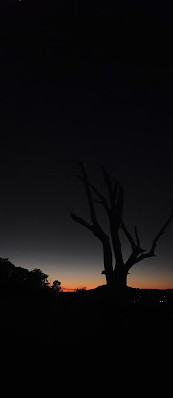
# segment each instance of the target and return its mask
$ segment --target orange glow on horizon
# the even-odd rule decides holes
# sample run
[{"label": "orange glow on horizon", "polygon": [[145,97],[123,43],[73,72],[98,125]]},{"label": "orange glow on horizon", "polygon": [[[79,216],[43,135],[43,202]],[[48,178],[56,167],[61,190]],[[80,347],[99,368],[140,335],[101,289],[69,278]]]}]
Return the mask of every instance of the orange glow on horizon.
[{"label": "orange glow on horizon", "polygon": [[[149,285],[148,286],[144,285],[141,284],[140,286],[136,284],[137,285],[132,285],[134,286],[127,285],[128,287],[142,289],[153,289],[162,290],[173,289],[173,287],[171,287],[168,285],[157,286]],[[78,289],[86,288],[85,289],[87,290],[94,289],[98,287],[99,286],[101,286],[99,285],[97,286],[90,286],[92,287],[88,286],[87,287],[85,286],[83,287],[81,286],[73,288],[64,287],[64,289],[62,285],[62,291],[67,292],[74,292]]]},{"label": "orange glow on horizon", "polygon": [[[73,291],[84,288],[87,290],[94,289],[98,287],[106,284],[105,276],[97,274],[91,275],[86,275],[78,273],[72,274],[63,273],[59,273],[58,278],[55,274],[49,275],[48,280],[51,286],[55,279],[58,279],[61,283],[61,287],[64,292]],[[157,272],[149,273],[145,273],[137,274],[136,272],[128,275],[127,286],[134,288],[145,289],[158,289],[162,290],[169,289],[173,289],[173,274],[168,273],[164,273],[157,274]]]},{"label": "orange glow on horizon", "polygon": [[[127,283],[127,286],[132,288],[147,289],[158,289],[160,290],[173,289],[173,284],[172,284],[165,280],[159,283],[158,282],[160,281],[156,280],[154,284],[153,282],[149,280],[148,283],[145,281],[140,280],[140,281],[137,280],[132,283]],[[64,284],[61,285],[62,289],[62,291],[67,292],[75,291],[78,289],[84,289],[88,290],[97,288],[97,287],[102,285],[106,285],[106,281],[105,283],[103,282],[104,283],[92,284],[86,284],[82,283],[77,285],[75,284],[66,285]]]},{"label": "orange glow on horizon", "polygon": [[98,286],[96,285],[87,285],[86,287],[86,284],[82,284],[77,286],[75,285],[69,285],[71,286],[64,285],[60,286],[62,287],[62,291],[68,292],[75,291],[78,289],[83,289],[87,290],[94,289]]}]

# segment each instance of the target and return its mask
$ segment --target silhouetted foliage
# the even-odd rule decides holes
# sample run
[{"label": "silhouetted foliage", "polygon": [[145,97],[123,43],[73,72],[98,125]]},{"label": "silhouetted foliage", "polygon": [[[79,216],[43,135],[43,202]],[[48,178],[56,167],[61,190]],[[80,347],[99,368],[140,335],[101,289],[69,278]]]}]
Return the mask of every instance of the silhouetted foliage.
[{"label": "silhouetted foliage", "polygon": [[[108,200],[105,195],[105,194],[98,189],[94,184],[90,182],[83,163],[80,162],[81,175],[78,176],[80,180],[83,184],[86,192],[90,212],[91,222],[89,222],[78,216],[73,212],[71,212],[71,216],[74,221],[80,224],[89,230],[99,239],[103,246],[104,268],[103,273],[106,277],[107,284],[111,289],[113,291],[119,291],[126,287],[128,274],[133,265],[147,258],[155,256],[155,251],[157,243],[160,237],[165,231],[167,227],[173,219],[173,203],[172,206],[171,213],[161,229],[156,236],[152,243],[149,251],[144,250],[141,246],[138,231],[136,225],[134,228],[134,238],[127,228],[124,222],[123,216],[124,194],[124,189],[116,179],[110,177],[107,171],[103,167],[103,176],[108,195]],[[95,202],[103,207],[108,218],[110,230],[110,234],[111,240],[109,237],[104,231],[97,217],[95,207]],[[124,261],[120,236],[120,232],[122,230],[128,240],[131,247],[131,253],[127,261]],[[113,256],[114,254],[115,264],[113,264]]]},{"label": "silhouetted foliage", "polygon": [[40,269],[35,268],[35,269],[29,272],[29,277],[28,279],[31,287],[35,289],[41,289],[46,288],[49,284],[48,279],[47,281],[48,275],[44,274]]},{"label": "silhouetted foliage", "polygon": [[[36,294],[46,292],[51,292],[52,291],[49,285],[48,276],[47,274],[43,273],[40,269],[36,268],[30,271],[22,267],[17,267],[10,262],[8,258],[0,258],[0,292],[1,296],[4,295],[21,295]],[[61,290],[60,284],[62,283],[57,280],[53,282],[52,290],[58,292]]]},{"label": "silhouetted foliage", "polygon": [[87,289],[85,288],[87,287],[80,287],[82,288],[77,288],[76,291],[76,293],[85,293]]},{"label": "silhouetted foliage", "polygon": [[62,291],[61,290],[61,282],[57,280],[53,281],[53,283],[51,287],[53,291],[58,292]]}]

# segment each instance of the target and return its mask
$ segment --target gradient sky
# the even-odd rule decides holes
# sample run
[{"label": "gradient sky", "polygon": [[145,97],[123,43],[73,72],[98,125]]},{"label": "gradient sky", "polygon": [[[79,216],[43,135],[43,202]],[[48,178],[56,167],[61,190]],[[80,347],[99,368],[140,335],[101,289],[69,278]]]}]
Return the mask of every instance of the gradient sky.
[{"label": "gradient sky", "polygon": [[[24,0],[20,1],[1,1],[0,10],[1,49],[0,58],[1,69],[0,80],[1,177],[0,214],[1,223],[0,236],[0,257],[7,257],[15,264],[31,269],[38,267],[49,276],[49,281],[59,279],[65,288],[94,287],[105,283],[105,279],[101,272],[103,268],[102,248],[99,242],[90,232],[70,219],[71,209],[89,221],[87,201],[83,187],[75,176],[79,172],[78,163],[81,159],[85,161],[91,180],[101,188],[103,184],[100,167],[103,163],[112,175],[120,181],[125,190],[124,219],[129,229],[133,233],[134,224],[138,226],[142,247],[149,249],[153,239],[170,213],[173,183],[172,91],[173,87],[171,43],[172,31],[171,8],[159,2],[154,7],[150,2],[120,1],[92,1]],[[127,280],[130,286],[147,288],[173,288],[173,223],[159,240],[155,259],[148,259],[132,268]],[[107,224],[102,211],[98,206],[98,218],[107,230]],[[123,238],[124,258],[129,254],[128,242]]]}]

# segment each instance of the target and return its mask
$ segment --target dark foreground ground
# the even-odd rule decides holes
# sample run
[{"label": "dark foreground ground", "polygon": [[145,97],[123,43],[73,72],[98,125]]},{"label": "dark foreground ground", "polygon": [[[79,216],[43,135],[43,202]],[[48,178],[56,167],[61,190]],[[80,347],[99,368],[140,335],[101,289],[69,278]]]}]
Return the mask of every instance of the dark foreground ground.
[{"label": "dark foreground ground", "polygon": [[[47,377],[50,370],[53,380],[57,380],[60,368],[66,369],[67,374],[76,371],[77,378],[79,370],[83,370],[86,380],[90,372],[99,372],[99,383],[105,379],[105,372],[112,372],[116,381],[123,375],[127,384],[127,376],[134,384],[142,378],[143,387],[139,387],[141,391],[151,378],[157,377],[156,385],[158,388],[165,374],[164,389],[172,379],[173,337],[173,291],[129,289],[125,302],[119,302],[116,297],[110,297],[104,288],[98,288],[92,291],[77,293],[60,293],[56,295],[42,295],[27,297],[3,297],[0,302],[1,308],[0,324],[1,334],[1,362],[6,373],[13,374],[16,369],[19,375],[23,372],[29,374],[37,374],[42,370],[42,378]],[[83,369],[87,367],[87,373]]]}]

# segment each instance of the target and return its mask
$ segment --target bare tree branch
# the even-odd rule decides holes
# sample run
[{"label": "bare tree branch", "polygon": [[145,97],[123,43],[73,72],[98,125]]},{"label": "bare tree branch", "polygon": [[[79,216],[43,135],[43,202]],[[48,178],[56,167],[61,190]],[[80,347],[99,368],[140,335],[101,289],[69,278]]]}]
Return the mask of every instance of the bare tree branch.
[{"label": "bare tree branch", "polygon": [[112,191],[112,181],[107,171],[103,165],[102,168],[102,169],[105,183],[108,189],[109,193]]},{"label": "bare tree branch", "polygon": [[115,184],[111,179],[110,176],[105,168],[106,167],[102,167],[103,175],[105,183],[106,186],[108,190],[109,196],[111,207],[113,210],[115,207],[116,197],[117,195],[119,183],[116,180]]},{"label": "bare tree branch", "polygon": [[[92,184],[88,181],[87,173],[86,172],[83,162],[80,162],[80,166],[82,174],[82,177],[79,177],[80,179],[84,184],[87,195],[89,205],[90,213],[92,221],[93,224],[91,225],[79,217],[73,214],[72,212],[72,217],[75,221],[80,223],[93,232],[95,236],[97,236],[101,241],[103,243],[109,239],[108,237],[103,230],[98,221],[96,215],[93,198],[92,195],[90,188]],[[96,190],[98,189],[96,188],[95,188]]]},{"label": "bare tree branch", "polygon": [[112,263],[112,252],[111,247],[108,236],[99,228],[95,225],[91,225],[82,218],[77,216],[75,213],[71,212],[71,216],[74,221],[80,224],[93,232],[93,234],[99,238],[102,243],[103,247],[103,249],[104,265],[106,278],[108,285],[111,285],[112,281],[113,268]]},{"label": "bare tree branch", "polygon": [[108,190],[110,203],[110,208],[108,213],[110,224],[110,229],[112,241],[116,263],[116,267],[120,267],[124,265],[122,253],[121,242],[120,240],[118,231],[121,224],[122,217],[123,203],[124,194],[124,190],[121,186],[120,188],[118,181],[113,181],[104,167],[102,168],[103,172],[104,180]]},{"label": "bare tree branch", "polygon": [[[155,254],[155,249],[158,241],[161,235],[163,235],[167,227],[171,222],[173,218],[173,207],[170,215],[157,235],[153,241],[150,251],[146,253],[144,253],[145,250],[141,250],[141,252],[137,251],[137,247],[138,248],[140,249],[140,244],[138,247],[139,242],[139,238],[136,227],[135,228],[136,237],[137,241],[136,250],[134,248],[131,255],[127,261],[125,265],[126,266],[128,270],[135,264],[147,258],[153,257],[157,256]],[[143,252],[142,254],[139,253]]]},{"label": "bare tree branch", "polygon": [[135,250],[136,246],[136,244],[132,236],[125,226],[125,225],[122,221],[121,226],[121,227],[126,236],[129,241],[133,251]]},{"label": "bare tree branch", "polygon": [[75,213],[71,212],[71,218],[76,222],[84,226],[88,229],[92,231],[93,233],[93,226],[91,225],[83,219],[82,218],[77,216]]},{"label": "bare tree branch", "polygon": [[173,208],[171,214],[168,218],[159,232],[156,236],[154,240],[153,241],[150,251],[147,253],[143,254],[137,258],[137,259],[136,263],[143,260],[143,259],[154,256],[154,257],[156,256],[155,253],[155,249],[158,241],[161,235],[163,235],[167,227],[171,222],[173,218]]},{"label": "bare tree branch", "polygon": [[154,251],[156,247],[157,242],[161,235],[163,235],[167,227],[171,222],[173,218],[173,208],[171,214],[161,229],[160,232],[159,232],[154,240],[150,251],[153,252],[154,252]]},{"label": "bare tree branch", "polygon": [[136,255],[140,254],[140,253],[145,251],[145,250],[141,248],[140,243],[139,236],[137,231],[137,227],[135,225],[135,229],[136,243],[135,241],[130,233],[125,226],[123,222],[121,223],[121,227],[123,231],[128,239],[132,248],[132,251],[135,252]]},{"label": "bare tree branch", "polygon": [[89,186],[89,184],[87,176],[83,162],[80,162],[80,166],[83,177],[83,181],[85,186],[86,191],[89,205],[91,217],[93,224],[98,224],[95,211],[92,195]]},{"label": "bare tree branch", "polygon": [[[86,173],[83,163],[79,163],[82,171],[82,176],[77,176],[85,185],[86,190],[90,209],[91,216],[93,223],[94,230],[94,234],[99,237],[100,240],[105,240],[106,235],[103,231],[97,220],[95,211],[94,204],[90,188],[91,188],[98,198],[100,199],[98,203],[103,205],[108,215],[110,223],[110,229],[115,258],[117,266],[121,266],[124,264],[122,255],[121,244],[118,233],[119,226],[121,221],[121,217],[123,204],[123,198],[124,192],[122,187],[118,193],[118,186],[116,182],[114,185],[110,178],[108,173],[104,169],[104,177],[106,184],[108,188],[110,201],[110,208],[104,196],[99,191],[95,186],[95,185],[89,182]],[[115,202],[115,192],[117,192],[118,196],[116,203]]]},{"label": "bare tree branch", "polygon": [[[110,210],[108,204],[105,198],[99,191],[95,186],[95,185],[91,183],[88,180],[88,185],[92,188],[93,192],[98,196],[99,199],[100,197],[100,201],[97,201],[97,203],[102,204],[109,215],[109,212]],[[79,179],[84,182],[84,178],[83,178],[80,176],[78,176]]]},{"label": "bare tree branch", "polygon": [[118,198],[117,196],[116,210],[119,216],[120,220],[122,219],[123,206],[124,202],[124,191],[123,187],[120,186],[119,189]]},{"label": "bare tree branch", "polygon": [[114,184],[113,189],[113,198],[114,202],[115,202],[118,190],[119,184],[119,183],[116,179],[113,184]]},{"label": "bare tree branch", "polygon": [[137,246],[140,247],[140,242],[138,233],[137,228],[135,225],[135,234],[136,238]]},{"label": "bare tree branch", "polygon": [[128,271],[136,262],[136,260],[139,254],[143,253],[145,250],[140,247],[140,242],[136,226],[135,225],[135,229],[136,243],[135,241],[130,233],[125,226],[123,222],[122,221],[121,227],[129,241],[132,248],[132,252],[129,257],[125,264],[125,267]]}]

